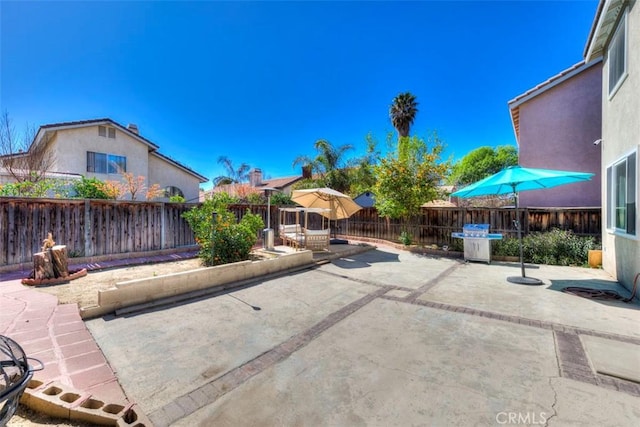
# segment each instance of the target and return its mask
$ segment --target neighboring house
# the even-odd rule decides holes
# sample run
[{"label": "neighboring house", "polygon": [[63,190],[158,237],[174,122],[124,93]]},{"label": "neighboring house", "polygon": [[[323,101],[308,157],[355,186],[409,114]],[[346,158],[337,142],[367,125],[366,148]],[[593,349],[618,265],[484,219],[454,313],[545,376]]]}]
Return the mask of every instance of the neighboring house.
[{"label": "neighboring house", "polygon": [[108,118],[43,125],[39,129],[29,150],[44,143],[53,155],[52,171],[59,174],[70,174],[81,175],[89,178],[95,177],[101,180],[121,180],[120,171],[128,172],[136,176],[143,176],[147,187],[157,183],[164,190],[167,197],[158,200],[167,200],[170,195],[182,195],[187,201],[198,202],[200,184],[208,181],[208,179],[182,164],[160,153],[157,145],[139,134],[138,126],[131,124],[125,127]]},{"label": "neighboring house", "polygon": [[375,194],[369,191],[367,191],[362,193],[353,199],[355,203],[356,203],[363,208],[367,208],[374,207],[375,203]]},{"label": "neighboring house", "polygon": [[528,167],[587,172],[596,174],[591,181],[542,190],[522,192],[519,196],[519,205],[525,207],[601,207],[600,168],[601,159],[600,148],[593,143],[601,138],[601,112],[602,60],[597,58],[588,62],[583,61],[565,70],[508,102],[518,147],[520,166]]},{"label": "neighboring house", "polygon": [[627,288],[631,289],[636,274],[640,273],[640,222],[637,208],[640,189],[639,181],[640,157],[640,4],[636,1],[600,0],[584,52],[585,61],[591,61],[601,57],[604,59],[602,71],[602,139],[600,145],[602,156],[601,168],[603,228],[602,238],[603,268]]},{"label": "neighboring house", "polygon": [[249,174],[249,183],[242,183],[226,184],[217,186],[208,191],[201,193],[199,201],[203,201],[214,193],[218,193],[223,192],[235,197],[243,198],[252,193],[262,193],[265,188],[273,188],[287,195],[291,195],[294,184],[303,179],[311,178],[310,170],[302,167],[302,175],[263,180],[263,175],[261,169],[257,168],[252,169]]}]

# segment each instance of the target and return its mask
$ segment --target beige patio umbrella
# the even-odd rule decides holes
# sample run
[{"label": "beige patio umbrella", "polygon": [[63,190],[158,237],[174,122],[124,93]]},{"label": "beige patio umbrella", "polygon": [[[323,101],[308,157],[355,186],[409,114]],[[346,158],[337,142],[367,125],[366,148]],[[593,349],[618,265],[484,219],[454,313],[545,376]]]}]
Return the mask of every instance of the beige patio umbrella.
[{"label": "beige patio umbrella", "polygon": [[362,208],[357,204],[348,196],[330,188],[319,188],[298,190],[294,190],[290,199],[303,207],[314,208],[321,208],[330,209],[330,211],[320,214],[331,220],[347,219]]},{"label": "beige patio umbrella", "polygon": [[291,197],[293,201],[304,207],[311,208],[321,208],[330,209],[330,211],[320,213],[322,216],[335,221],[348,218],[358,211],[362,208],[348,196],[330,188],[319,188],[298,190],[294,190]]}]

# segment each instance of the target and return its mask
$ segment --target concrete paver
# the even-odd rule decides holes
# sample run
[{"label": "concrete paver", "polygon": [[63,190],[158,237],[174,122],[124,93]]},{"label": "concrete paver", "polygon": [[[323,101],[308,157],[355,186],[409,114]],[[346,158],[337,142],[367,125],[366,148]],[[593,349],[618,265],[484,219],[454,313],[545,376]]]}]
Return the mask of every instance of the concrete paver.
[{"label": "concrete paver", "polygon": [[635,382],[640,383],[640,345],[623,342],[585,335],[581,337],[587,354],[594,370],[599,373],[606,374],[619,378],[627,379]]},{"label": "concrete paver", "polygon": [[[567,286],[601,286],[604,282],[611,288],[615,288],[616,284],[607,273],[598,269],[575,268],[543,265],[533,269],[527,269],[527,275],[541,279],[545,283],[541,286],[516,285],[506,281],[506,277],[520,274],[516,264],[495,263],[491,265],[476,263],[462,264],[449,275],[442,278],[436,286],[427,293],[423,294],[419,299],[490,311],[501,314],[541,320],[608,333],[620,334],[632,337],[640,338],[640,306],[613,301],[592,300],[561,292],[560,289]],[[625,292],[622,287],[617,287],[621,294]]]},{"label": "concrete paver", "polygon": [[[220,297],[203,299],[166,309],[153,311],[127,317],[94,319],[86,323],[111,363],[117,370],[120,380],[128,395],[146,411],[151,412],[164,405],[172,399],[258,356],[296,333],[309,327],[331,313],[375,289],[369,285],[351,285],[327,280],[325,275],[314,270],[290,275]],[[253,310],[248,304],[259,307],[260,311]]]},{"label": "concrete paver", "polygon": [[[123,384],[157,425],[406,425],[410,424],[469,425],[539,424],[544,425],[636,425],[640,415],[640,385],[594,372],[580,337],[587,335],[634,344],[638,341],[638,305],[591,301],[557,291],[558,283],[614,285],[601,271],[561,267],[532,269],[530,275],[544,279],[545,286],[531,287],[509,284],[505,277],[516,274],[516,265],[465,264],[456,260],[431,258],[384,248],[336,260],[319,268],[266,281],[238,292],[124,318],[92,320],[87,324],[123,380],[140,375],[147,380],[143,386],[130,379]],[[149,361],[159,375],[136,361]]]},{"label": "concrete paver", "polygon": [[452,425],[636,425],[640,415],[640,383],[606,375],[595,367],[611,341],[619,361],[633,360],[640,341],[640,305],[590,300],[559,292],[563,286],[589,286],[622,289],[601,270],[540,266],[526,270],[528,275],[544,280],[544,286],[532,287],[507,283],[505,277],[519,274],[519,265],[502,263],[488,265],[420,255],[384,247],[377,250],[341,258],[320,267],[264,281],[229,294],[186,302],[167,308],[82,322],[74,305],[58,305],[55,297],[25,288],[16,281],[3,282],[0,287],[0,332],[17,340],[31,356],[40,357],[47,365],[38,378],[44,381],[57,380],[110,401],[126,398],[119,384],[157,425],[396,425],[419,424]]}]

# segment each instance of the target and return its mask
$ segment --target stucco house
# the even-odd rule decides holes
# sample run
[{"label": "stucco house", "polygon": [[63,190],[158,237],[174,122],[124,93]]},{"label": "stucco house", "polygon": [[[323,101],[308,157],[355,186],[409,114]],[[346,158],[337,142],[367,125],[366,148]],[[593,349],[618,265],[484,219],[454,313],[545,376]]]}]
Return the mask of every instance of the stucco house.
[{"label": "stucco house", "polygon": [[602,158],[601,171],[603,227],[602,237],[603,255],[603,268],[627,288],[631,289],[636,274],[640,273],[640,223],[637,208],[639,194],[640,144],[640,5],[637,1],[615,0],[600,0],[584,52],[585,62],[603,58],[602,77],[602,137],[599,146]]},{"label": "stucco house", "polygon": [[297,175],[285,177],[269,179],[263,179],[263,174],[261,169],[257,168],[252,169],[249,173],[249,183],[237,183],[220,185],[200,194],[200,201],[204,201],[213,194],[223,192],[235,197],[243,198],[252,193],[259,194],[263,193],[265,188],[273,188],[287,195],[291,195],[294,184],[301,180],[311,178],[311,174],[310,169],[303,167],[301,175]]},{"label": "stucco house", "polygon": [[527,167],[588,172],[596,174],[592,181],[542,190],[522,192],[519,196],[519,204],[524,207],[601,207],[600,168],[601,159],[600,148],[593,143],[601,138],[601,111],[602,61],[600,57],[589,61],[582,61],[552,77],[508,102],[513,126],[518,146],[519,165]]},{"label": "stucco house", "polygon": [[72,176],[96,177],[101,180],[121,180],[120,171],[128,172],[136,176],[144,176],[146,186],[157,184],[165,191],[166,196],[158,200],[168,200],[169,195],[181,195],[189,202],[198,202],[200,184],[209,180],[195,171],[158,151],[159,146],[141,135],[136,125],[131,124],[126,127],[108,118],[41,125],[30,146],[29,151],[42,144],[46,144],[47,150],[51,152],[53,161],[50,172]]}]

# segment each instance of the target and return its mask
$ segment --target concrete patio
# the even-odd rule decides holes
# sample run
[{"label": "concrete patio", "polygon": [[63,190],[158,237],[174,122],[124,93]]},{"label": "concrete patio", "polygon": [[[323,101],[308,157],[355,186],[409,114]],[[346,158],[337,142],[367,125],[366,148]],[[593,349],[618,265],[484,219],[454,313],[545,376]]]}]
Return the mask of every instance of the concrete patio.
[{"label": "concrete patio", "polygon": [[633,304],[585,299],[558,291],[565,286],[591,286],[611,288],[627,294],[601,270],[544,266],[528,269],[527,274],[543,280],[544,286],[532,287],[508,283],[505,277],[519,274],[519,265],[498,263],[488,265],[414,254],[381,246],[375,250],[340,258],[320,266],[260,282],[240,290],[119,317],[110,316],[85,322],[130,399],[136,402],[156,425],[499,425],[510,424],[626,426],[636,425],[640,417],[640,311],[637,299]]}]

